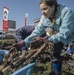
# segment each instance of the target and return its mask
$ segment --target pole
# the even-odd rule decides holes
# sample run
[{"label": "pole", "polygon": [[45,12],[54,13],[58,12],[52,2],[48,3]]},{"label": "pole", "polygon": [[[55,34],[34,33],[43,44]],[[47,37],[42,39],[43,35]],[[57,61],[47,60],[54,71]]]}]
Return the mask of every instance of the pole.
[{"label": "pole", "polygon": [[25,28],[27,26],[28,22],[28,13],[25,13]]}]

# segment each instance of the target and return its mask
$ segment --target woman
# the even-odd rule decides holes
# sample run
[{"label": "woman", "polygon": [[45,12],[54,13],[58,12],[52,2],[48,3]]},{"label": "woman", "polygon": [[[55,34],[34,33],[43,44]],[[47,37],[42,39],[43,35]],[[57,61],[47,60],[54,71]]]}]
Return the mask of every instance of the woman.
[{"label": "woman", "polygon": [[54,44],[54,50],[52,54],[52,58],[53,57],[51,60],[53,63],[55,74],[53,75],[57,74],[55,75],[60,75],[61,70],[62,66],[61,68],[62,64],[62,60],[59,59],[61,59],[60,54],[63,46],[65,43],[65,45],[70,43],[70,42],[74,41],[74,27],[73,29],[74,25],[74,12],[70,9],[69,8],[57,3],[57,0],[41,0],[40,4],[40,8],[42,12],[42,16],[40,21],[38,25],[35,29],[30,36],[29,36],[24,40],[23,40],[16,44],[19,45],[20,43],[21,47],[24,42],[26,46],[28,46],[30,42],[31,42],[34,37],[39,36],[43,33],[46,28],[50,28],[51,29],[50,31],[51,35],[48,36],[48,40],[53,42]]}]

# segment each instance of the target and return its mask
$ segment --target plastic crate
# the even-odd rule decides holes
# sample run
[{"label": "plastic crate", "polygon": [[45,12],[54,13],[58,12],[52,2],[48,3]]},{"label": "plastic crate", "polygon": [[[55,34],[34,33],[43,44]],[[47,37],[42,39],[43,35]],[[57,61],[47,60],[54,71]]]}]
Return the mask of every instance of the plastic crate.
[{"label": "plastic crate", "polygon": [[12,74],[10,75],[31,75],[31,71],[32,71],[35,65],[35,63],[30,63],[32,64],[29,64],[26,66],[16,71]]},{"label": "plastic crate", "polygon": [[6,50],[0,50],[0,64],[3,60],[3,55],[7,54],[9,52]]},{"label": "plastic crate", "polygon": [[[12,74],[10,75],[31,75],[31,73],[35,65],[35,62],[31,63],[27,65],[16,71]],[[2,62],[3,58],[2,54],[3,55],[4,55],[8,53],[8,51],[6,50],[0,50],[0,64]]]}]

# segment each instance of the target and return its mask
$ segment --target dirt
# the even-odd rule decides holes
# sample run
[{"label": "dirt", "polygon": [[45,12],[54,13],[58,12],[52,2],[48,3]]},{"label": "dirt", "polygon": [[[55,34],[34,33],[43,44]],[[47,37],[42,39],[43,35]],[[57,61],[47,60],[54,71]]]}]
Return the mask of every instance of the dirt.
[{"label": "dirt", "polygon": [[[49,74],[52,70],[52,65],[50,60],[50,56],[46,54],[42,54],[44,55],[39,56],[36,61],[36,65],[33,71],[32,70],[32,75],[49,75]],[[67,57],[65,56],[67,58],[63,61],[62,66],[62,74],[60,75],[74,75],[74,59],[70,58],[71,57],[67,55]],[[1,46],[1,42],[0,45],[0,49],[3,48],[5,49],[4,45],[2,43],[2,48]],[[8,43],[6,46],[9,45]],[[10,44],[11,44],[11,43],[10,42]],[[73,48],[74,48],[74,47],[73,46]],[[73,54],[73,56],[74,56],[74,55]]]},{"label": "dirt", "polygon": [[[52,73],[52,64],[49,58],[45,58],[44,61],[42,58],[42,61],[38,62],[37,63],[34,70],[33,69],[32,75],[49,75],[50,73],[51,71]],[[69,60],[63,61],[62,68],[62,74],[60,75],[74,75],[74,60],[70,59]],[[54,74],[53,73],[53,75],[54,75]]]}]

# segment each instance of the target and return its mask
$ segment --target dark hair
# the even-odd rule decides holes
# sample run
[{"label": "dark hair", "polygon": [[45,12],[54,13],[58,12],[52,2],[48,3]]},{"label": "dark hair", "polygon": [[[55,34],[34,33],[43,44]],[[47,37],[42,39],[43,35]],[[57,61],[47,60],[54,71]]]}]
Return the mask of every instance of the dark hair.
[{"label": "dark hair", "polygon": [[49,6],[50,6],[50,7],[54,5],[55,6],[54,15],[53,22],[53,26],[55,23],[55,19],[57,11],[57,9],[58,5],[57,0],[41,0],[40,3],[40,4],[44,3]]},{"label": "dark hair", "polygon": [[50,6],[51,6],[55,5],[57,8],[58,5],[57,0],[41,0],[40,3],[41,4],[44,2],[45,3]]},{"label": "dark hair", "polygon": [[41,0],[40,3],[40,4],[44,3],[49,6],[51,6],[55,5],[55,10],[56,10],[58,5],[57,0]]}]

